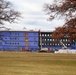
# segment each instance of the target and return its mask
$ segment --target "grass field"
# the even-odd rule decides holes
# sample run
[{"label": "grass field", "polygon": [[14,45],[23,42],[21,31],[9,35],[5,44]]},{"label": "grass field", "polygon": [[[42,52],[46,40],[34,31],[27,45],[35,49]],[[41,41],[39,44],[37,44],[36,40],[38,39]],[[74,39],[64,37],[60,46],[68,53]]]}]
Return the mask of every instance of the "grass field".
[{"label": "grass field", "polygon": [[59,54],[45,53],[41,53],[31,52],[33,53],[27,52],[0,52],[0,75],[76,75],[76,54]]}]

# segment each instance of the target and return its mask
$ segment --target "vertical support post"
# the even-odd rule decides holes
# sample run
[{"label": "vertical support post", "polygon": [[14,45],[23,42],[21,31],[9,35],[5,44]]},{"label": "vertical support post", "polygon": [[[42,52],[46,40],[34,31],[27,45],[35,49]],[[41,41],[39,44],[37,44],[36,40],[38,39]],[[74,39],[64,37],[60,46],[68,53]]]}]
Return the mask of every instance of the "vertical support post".
[{"label": "vertical support post", "polygon": [[42,50],[42,38],[41,31],[39,29],[40,37],[40,47]]}]

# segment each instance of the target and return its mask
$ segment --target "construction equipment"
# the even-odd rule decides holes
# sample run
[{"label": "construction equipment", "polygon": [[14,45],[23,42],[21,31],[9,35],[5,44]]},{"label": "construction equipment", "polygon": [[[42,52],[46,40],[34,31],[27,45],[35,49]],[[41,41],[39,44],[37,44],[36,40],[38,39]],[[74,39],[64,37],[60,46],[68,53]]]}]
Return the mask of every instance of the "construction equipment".
[{"label": "construction equipment", "polygon": [[60,39],[60,44],[61,44],[63,49],[67,49],[67,45],[66,47],[65,45]]}]

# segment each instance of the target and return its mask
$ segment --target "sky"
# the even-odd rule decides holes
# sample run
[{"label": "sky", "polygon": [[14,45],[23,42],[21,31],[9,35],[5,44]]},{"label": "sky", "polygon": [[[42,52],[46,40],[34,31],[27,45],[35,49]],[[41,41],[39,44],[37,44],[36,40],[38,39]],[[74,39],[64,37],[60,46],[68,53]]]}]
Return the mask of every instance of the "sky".
[{"label": "sky", "polygon": [[49,15],[45,14],[47,13],[43,11],[44,9],[44,4],[47,3],[51,3],[54,1],[52,0],[7,0],[9,1],[13,4],[13,8],[23,14],[21,14],[22,18],[17,22],[19,23],[11,23],[13,24],[6,23],[6,25],[5,26],[12,29],[17,30],[23,30],[21,29],[30,30],[54,30],[56,27],[61,26],[64,24],[64,20],[63,19],[57,20],[59,19],[56,19],[52,21],[48,21]]}]

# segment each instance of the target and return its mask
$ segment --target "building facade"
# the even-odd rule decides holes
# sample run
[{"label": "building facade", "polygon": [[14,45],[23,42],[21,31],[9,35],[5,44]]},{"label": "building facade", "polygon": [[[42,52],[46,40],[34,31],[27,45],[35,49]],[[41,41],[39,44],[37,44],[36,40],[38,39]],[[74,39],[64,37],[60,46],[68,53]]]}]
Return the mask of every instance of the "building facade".
[{"label": "building facade", "polygon": [[30,31],[0,31],[0,50],[7,51],[5,50],[12,51],[28,51],[29,50],[31,51],[34,50],[32,51],[39,50],[39,33],[38,32]]},{"label": "building facade", "polygon": [[[42,48],[50,48],[50,50],[60,49],[64,47],[63,46],[60,42],[60,41],[56,39],[55,41],[52,37],[52,32],[47,32],[33,31],[0,31],[0,50],[3,51],[38,51]],[[61,39],[61,40],[67,48],[72,49],[76,49],[76,42],[72,43],[71,44],[67,37],[65,37]]]},{"label": "building facade", "polygon": [[[46,48],[55,49],[59,49],[63,48],[63,46],[59,40],[57,39],[53,39],[52,36],[52,32],[41,32],[41,36],[40,34],[41,38],[41,44],[40,44],[42,48]],[[62,42],[67,48],[72,49],[76,49],[76,43],[74,43],[72,44],[68,39],[68,37],[65,37],[61,39]]]}]

